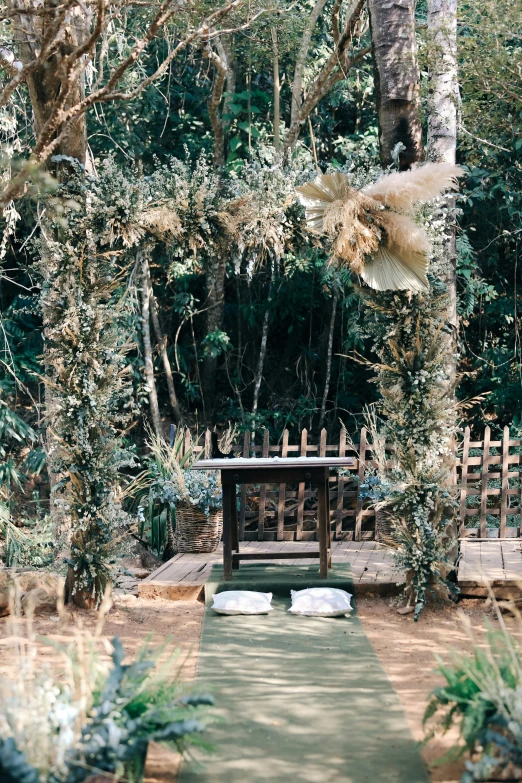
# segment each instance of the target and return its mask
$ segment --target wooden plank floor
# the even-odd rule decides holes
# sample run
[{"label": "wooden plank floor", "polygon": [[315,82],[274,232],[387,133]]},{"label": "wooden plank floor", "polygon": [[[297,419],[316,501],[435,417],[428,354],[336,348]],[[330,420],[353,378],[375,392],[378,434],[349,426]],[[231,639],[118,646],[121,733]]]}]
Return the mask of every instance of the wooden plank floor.
[{"label": "wooden plank floor", "polygon": [[[522,582],[522,539],[511,538],[503,539],[466,539],[461,540],[461,554],[458,571],[458,582],[462,591],[472,595],[481,595],[481,587],[488,583],[495,587],[514,587],[518,582]],[[472,588],[472,592],[467,592],[468,588]]]},{"label": "wooden plank floor", "polygon": [[[493,586],[498,597],[508,597],[502,590],[513,591],[522,580],[522,539],[483,539],[461,539],[461,554],[458,566],[458,583],[463,595],[487,596],[486,581]],[[163,597],[173,599],[196,600],[206,582],[213,564],[222,562],[221,546],[214,554],[178,554],[138,584],[139,595],[143,597]],[[391,552],[381,545],[373,541],[359,542],[333,542],[333,563],[350,563],[354,579],[355,592],[394,592],[403,580],[401,572],[396,569]],[[306,565],[320,562],[315,559],[299,558],[299,552],[317,549],[317,542],[249,542],[241,543],[241,552],[266,552],[266,561],[257,561],[290,565]],[[278,560],[278,552],[297,551],[295,560]]]},{"label": "wooden plank floor", "polygon": [[[178,554],[138,584],[139,595],[143,597],[161,596],[171,598],[186,598],[197,597],[207,580],[213,564],[222,562],[221,545],[218,550],[211,554]],[[374,541],[360,542],[333,542],[332,549],[333,563],[351,563],[354,585],[360,588],[357,592],[375,591],[380,592],[382,586],[396,587],[402,580],[401,572],[395,568],[393,557],[387,549]],[[317,542],[258,542],[250,541],[241,543],[241,552],[266,552],[267,559],[255,562],[280,563],[287,565],[307,565],[319,563],[319,559],[299,558],[299,552],[317,550],[318,546]],[[278,560],[277,556],[280,551],[296,551],[296,559]]]}]

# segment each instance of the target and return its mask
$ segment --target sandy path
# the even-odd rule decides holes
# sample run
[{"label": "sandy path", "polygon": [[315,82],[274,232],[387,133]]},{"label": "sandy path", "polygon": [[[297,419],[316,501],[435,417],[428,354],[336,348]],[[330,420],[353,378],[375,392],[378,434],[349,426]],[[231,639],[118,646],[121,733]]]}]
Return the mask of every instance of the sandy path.
[{"label": "sandy path", "polygon": [[[424,611],[418,623],[414,623],[411,615],[400,616],[389,600],[378,598],[363,598],[358,600],[358,611],[369,638],[381,662],[400,698],[414,737],[418,740],[423,738],[422,719],[429,693],[442,680],[434,671],[434,654],[447,657],[450,648],[469,649],[469,642],[461,627],[455,607]],[[123,602],[117,601],[107,618],[104,628],[104,637],[119,636],[127,652],[131,655],[141,646],[147,637],[152,636],[152,642],[162,642],[169,636],[187,657],[185,675],[189,680],[194,676],[203,614],[203,604],[194,602],[135,599],[129,599]],[[175,781],[176,764],[172,754],[152,747],[147,770],[147,783],[169,783]],[[94,625],[94,616],[86,612],[74,611],[72,621],[64,627],[49,616],[35,618],[35,630],[38,634],[64,637],[70,633],[74,622],[80,620],[87,628]],[[495,625],[491,609],[486,608],[484,602],[467,600],[460,603],[458,607],[467,614],[479,636],[481,631],[485,613]],[[456,738],[455,734],[433,741],[422,750],[428,765],[449,749]],[[464,763],[431,768],[432,781],[448,783],[459,780]],[[9,674],[10,664],[0,647],[0,672]],[[4,618],[0,622],[0,641],[6,636],[6,622]],[[49,648],[42,650],[42,658],[49,658]]]}]

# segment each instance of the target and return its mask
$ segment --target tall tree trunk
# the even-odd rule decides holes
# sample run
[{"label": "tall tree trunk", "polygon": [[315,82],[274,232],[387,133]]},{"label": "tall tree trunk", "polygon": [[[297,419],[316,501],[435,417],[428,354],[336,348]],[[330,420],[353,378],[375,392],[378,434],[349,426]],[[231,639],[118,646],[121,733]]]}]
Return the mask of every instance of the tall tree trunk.
[{"label": "tall tree trunk", "polygon": [[374,65],[374,76],[378,115],[381,162],[383,169],[393,163],[392,153],[399,141],[404,147],[399,158],[399,168],[404,171],[423,157],[422,130],[420,112],[420,91],[415,36],[415,0],[368,0]]},{"label": "tall tree trunk", "polygon": [[[230,125],[230,120],[224,120],[222,116],[230,113],[230,105],[233,101],[236,82],[236,75],[234,59],[229,36],[223,36],[223,38],[218,38],[215,45],[217,51],[213,50],[209,42],[205,49],[205,55],[215,67],[215,74],[211,94],[208,101],[208,111],[214,137],[214,168],[218,169],[224,167],[226,160],[226,133]],[[223,113],[220,112],[220,107],[226,88],[226,93],[223,103]]]},{"label": "tall tree trunk", "polygon": [[252,412],[254,419],[257,411],[265,361],[267,349],[268,330],[269,326],[270,307],[273,297],[273,292],[275,281],[275,272],[273,264],[271,274],[267,300],[267,304],[264,315],[262,329],[260,350],[254,384],[254,388]]},{"label": "tall tree trunk", "polygon": [[291,121],[282,146],[283,159],[286,163],[297,142],[300,133],[308,118],[310,113],[338,82],[346,78],[347,72],[368,53],[369,49],[362,49],[356,54],[351,54],[353,39],[361,18],[366,0],[356,0],[349,12],[345,16],[343,25],[339,25],[341,4],[340,0],[335,0],[332,11],[332,35],[334,42],[333,50],[309,85],[305,95],[303,89],[304,79],[311,38],[315,26],[325,6],[324,0],[316,0],[303,35],[297,55],[292,87]]},{"label": "tall tree trunk", "polygon": [[175,390],[172,370],[167,351],[167,337],[162,332],[158,311],[151,283],[150,292],[150,309],[153,325],[161,355],[166,377],[170,403],[176,424],[182,420],[182,414],[178,399]]},{"label": "tall tree trunk", "polygon": [[273,122],[273,131],[274,147],[277,153],[280,147],[280,85],[279,62],[279,56],[277,35],[277,31],[275,27],[271,28],[273,51],[273,78],[274,86],[273,99],[274,103]]},{"label": "tall tree trunk", "polygon": [[319,430],[321,431],[323,427],[326,413],[326,406],[330,388],[331,376],[332,362],[333,340],[334,336],[336,312],[339,295],[338,289],[336,287],[333,297],[328,339],[325,383],[319,421]]},{"label": "tall tree trunk", "polygon": [[[207,289],[206,312],[206,329],[207,335],[222,329],[225,300],[225,290],[226,258],[222,254],[211,260],[206,276]],[[217,357],[210,355],[204,357],[202,365],[201,378],[206,419],[210,421],[215,403],[216,385]]]},{"label": "tall tree trunk", "polygon": [[[31,102],[35,134],[39,134],[53,113],[55,102],[59,94],[64,75],[60,68],[62,60],[71,50],[84,42],[89,32],[86,17],[80,9],[70,9],[71,21],[67,34],[53,50],[53,54],[44,63],[28,73],[25,78]],[[44,0],[41,16],[14,15],[12,20],[14,37],[18,45],[23,63],[30,63],[58,13],[55,3]],[[72,124],[56,153],[68,158],[75,158],[82,166],[86,163],[87,141],[86,116],[82,114]],[[48,359],[47,325],[49,321],[45,294],[48,284],[54,273],[52,255],[46,252],[45,240],[42,244],[40,269],[43,276],[41,302],[43,322],[43,361],[47,375],[52,372]],[[55,438],[48,427],[45,434],[45,444],[51,493],[59,477],[54,473],[52,456],[55,448]],[[64,109],[71,107],[84,97],[84,84],[82,76],[71,85]],[[45,385],[46,421],[51,420],[55,403],[52,387]],[[60,180],[68,178],[70,170],[68,163],[54,164],[50,166],[52,174]],[[44,241],[47,235],[50,242],[55,239],[44,217],[42,224]],[[55,508],[51,502],[51,516]],[[18,8],[24,7],[16,4]]]},{"label": "tall tree trunk", "polygon": [[[65,84],[68,75],[63,72],[62,63],[65,57],[86,41],[90,31],[89,26],[90,14],[81,8],[73,6],[69,12],[71,18],[58,45],[54,47],[47,60],[36,68],[28,72],[25,78],[32,106],[36,134],[38,135],[54,112],[55,104],[62,90],[67,86],[68,92],[63,109],[65,110],[75,105],[84,98],[84,82],[83,75],[76,79],[70,86]],[[60,10],[55,2],[44,0],[41,15],[22,15],[13,17],[13,27],[24,63],[32,61],[59,15]],[[85,164],[87,147],[86,115],[82,114],[72,122],[66,136],[61,142],[55,154],[77,159],[81,164]],[[55,168],[54,173],[59,177],[63,164]]]},{"label": "tall tree trunk", "polygon": [[[457,53],[457,0],[428,0],[428,12],[427,16],[431,55],[429,65],[428,122],[427,155],[430,160],[454,164],[456,160],[457,122],[457,110],[459,95]],[[449,302],[449,321],[454,330],[455,349],[458,329],[456,275],[455,228],[451,215],[446,228],[445,244],[445,266],[441,273],[446,284]],[[455,203],[454,198],[449,198],[450,209]]]},{"label": "tall tree trunk", "polygon": [[316,0],[313,7],[304,30],[297,54],[292,85],[292,95],[290,127],[295,126],[299,119],[299,114],[303,100],[303,90],[304,78],[312,35],[319,18],[326,4],[326,0]]},{"label": "tall tree trunk", "polygon": [[152,346],[150,326],[150,272],[148,258],[146,250],[140,250],[142,271],[142,319],[145,375],[147,386],[152,422],[154,431],[157,436],[161,436],[161,421],[154,374],[154,369],[152,355]]}]

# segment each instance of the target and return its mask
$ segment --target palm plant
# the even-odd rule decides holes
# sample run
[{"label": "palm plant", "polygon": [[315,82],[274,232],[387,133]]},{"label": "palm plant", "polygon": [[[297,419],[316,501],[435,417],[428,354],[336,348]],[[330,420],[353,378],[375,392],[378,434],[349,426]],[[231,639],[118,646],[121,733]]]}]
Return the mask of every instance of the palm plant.
[{"label": "palm plant", "polygon": [[172,557],[174,553],[174,539],[176,488],[177,481],[184,478],[182,471],[190,468],[195,459],[192,439],[189,432],[181,428],[177,430],[172,445],[148,428],[146,444],[149,452],[144,461],[145,467],[125,490],[125,495],[130,498],[130,509],[138,514],[138,534],[141,539],[147,541],[153,553],[165,559]]}]

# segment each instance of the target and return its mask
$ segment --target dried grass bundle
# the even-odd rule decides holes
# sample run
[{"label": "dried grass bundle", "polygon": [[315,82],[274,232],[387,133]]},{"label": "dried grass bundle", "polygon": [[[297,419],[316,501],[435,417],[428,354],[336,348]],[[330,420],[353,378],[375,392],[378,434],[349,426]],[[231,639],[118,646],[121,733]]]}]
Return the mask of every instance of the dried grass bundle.
[{"label": "dried grass bundle", "polygon": [[159,239],[175,239],[181,236],[183,229],[181,221],[173,205],[169,203],[165,203],[150,208],[142,213],[140,217],[140,222],[142,226]]},{"label": "dried grass bundle", "polygon": [[308,227],[325,234],[332,240],[332,260],[347,266],[375,290],[409,290],[420,292],[427,290],[428,254],[431,246],[425,231],[407,214],[415,204],[432,200],[447,190],[457,188],[457,177],[464,173],[460,167],[447,164],[429,163],[410,171],[388,174],[359,192],[350,186],[348,177],[340,172],[319,176],[315,181],[296,189],[305,207]]},{"label": "dried grass bundle", "polygon": [[333,249],[335,256],[346,261],[352,270],[358,274],[363,275],[365,263],[365,258],[374,254],[378,249],[382,238],[376,218],[378,212],[383,211],[381,206],[361,193],[350,188],[345,191],[345,199],[337,199],[327,206],[323,214],[322,227],[323,232],[333,239]]}]

